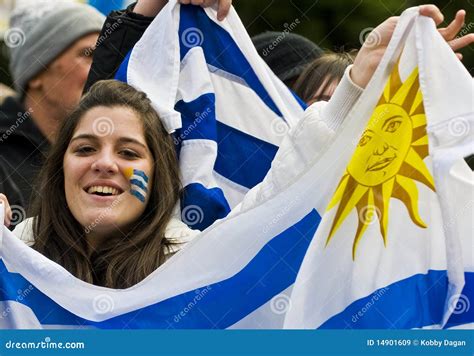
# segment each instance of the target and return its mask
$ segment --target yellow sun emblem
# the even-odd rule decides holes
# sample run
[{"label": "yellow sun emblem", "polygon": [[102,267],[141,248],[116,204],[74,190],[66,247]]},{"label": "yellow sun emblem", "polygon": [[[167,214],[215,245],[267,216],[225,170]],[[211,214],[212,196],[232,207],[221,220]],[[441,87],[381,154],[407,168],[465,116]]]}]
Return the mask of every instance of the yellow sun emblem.
[{"label": "yellow sun emblem", "polygon": [[414,179],[435,191],[433,179],[423,160],[428,154],[428,138],[426,132],[426,122],[421,91],[419,89],[418,70],[417,67],[402,84],[396,64],[391,76],[348,165],[328,206],[327,211],[339,204],[326,242],[326,246],[354,207],[358,214],[358,225],[351,254],[354,260],[359,241],[367,228],[377,216],[384,245],[386,247],[390,197],[396,198],[404,203],[413,222],[420,227],[427,228],[418,213],[418,191]]}]

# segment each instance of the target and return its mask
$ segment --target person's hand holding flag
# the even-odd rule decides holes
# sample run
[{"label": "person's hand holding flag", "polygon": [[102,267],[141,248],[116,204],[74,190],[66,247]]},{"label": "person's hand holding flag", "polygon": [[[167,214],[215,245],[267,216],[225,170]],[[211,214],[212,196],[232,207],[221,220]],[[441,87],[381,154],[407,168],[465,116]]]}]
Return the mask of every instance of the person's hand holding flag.
[{"label": "person's hand holding flag", "polygon": [[[189,4],[196,5],[204,7],[208,7],[213,6],[217,3],[217,17],[219,21],[223,21],[228,14],[232,4],[232,0],[179,0],[179,3],[185,5]],[[139,0],[134,8],[134,12],[147,16],[152,17],[156,16],[161,10],[168,2],[168,0]]]},{"label": "person's hand holding flag", "polygon": [[8,227],[10,225],[12,217],[12,211],[9,204],[7,197],[3,194],[0,193],[0,205],[3,205],[4,211],[4,215],[3,224]]},{"label": "person's hand holding flag", "polygon": [[[389,18],[373,30],[366,39],[355,60],[351,73],[351,79],[360,87],[365,88],[380,62],[385,52],[399,20],[399,16],[395,16]],[[456,14],[455,19],[445,28],[440,28],[439,32],[454,51],[459,50],[473,43],[474,43],[474,34],[468,34],[460,37],[456,37],[463,26],[466,14],[465,10],[459,10]],[[444,17],[439,8],[434,5],[423,5],[419,7],[419,14],[433,19],[438,26],[443,21]],[[459,59],[463,59],[461,53],[456,53]]]}]

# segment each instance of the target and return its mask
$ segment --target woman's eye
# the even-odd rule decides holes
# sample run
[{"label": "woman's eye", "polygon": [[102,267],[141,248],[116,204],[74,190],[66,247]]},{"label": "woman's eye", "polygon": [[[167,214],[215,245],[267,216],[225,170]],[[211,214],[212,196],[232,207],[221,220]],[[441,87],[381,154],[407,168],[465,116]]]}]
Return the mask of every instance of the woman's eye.
[{"label": "woman's eye", "polygon": [[124,150],[120,151],[120,154],[128,158],[138,158],[140,157],[136,152],[126,149],[128,150]]},{"label": "woman's eye", "polygon": [[387,132],[392,133],[396,131],[399,127],[401,123],[401,121],[393,121],[389,123],[385,130]]},{"label": "woman's eye", "polygon": [[78,148],[73,152],[80,154],[86,154],[94,152],[96,150],[93,147],[89,146],[83,146]]}]

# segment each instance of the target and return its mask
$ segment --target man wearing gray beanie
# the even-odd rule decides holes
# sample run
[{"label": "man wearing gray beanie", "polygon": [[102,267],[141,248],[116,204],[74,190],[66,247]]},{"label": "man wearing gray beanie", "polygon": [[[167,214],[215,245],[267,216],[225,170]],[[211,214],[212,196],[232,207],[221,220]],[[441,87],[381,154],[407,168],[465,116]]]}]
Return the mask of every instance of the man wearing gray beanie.
[{"label": "man wearing gray beanie", "polygon": [[17,214],[16,224],[26,217],[25,210],[32,194],[34,194],[34,181],[50,145],[55,139],[55,134],[60,124],[78,103],[92,62],[92,53],[105,18],[91,6],[72,2],[50,1],[40,1],[27,6],[19,7],[13,11],[10,21],[10,28],[4,35],[5,44],[10,50],[10,68],[17,95],[13,97],[7,97],[0,106],[0,192],[8,196],[13,209]]}]

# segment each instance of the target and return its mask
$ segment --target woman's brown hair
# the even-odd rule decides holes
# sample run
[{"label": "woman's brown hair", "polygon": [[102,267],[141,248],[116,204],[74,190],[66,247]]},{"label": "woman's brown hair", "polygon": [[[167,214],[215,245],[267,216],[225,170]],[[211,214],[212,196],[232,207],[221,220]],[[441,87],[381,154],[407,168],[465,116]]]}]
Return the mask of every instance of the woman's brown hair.
[{"label": "woman's brown hair", "polygon": [[[62,266],[79,279],[94,284],[112,288],[127,288],[139,282],[156,269],[163,261],[163,248],[166,243],[164,232],[167,224],[171,218],[173,210],[178,201],[181,188],[176,154],[172,138],[165,130],[156,112],[145,94],[124,83],[111,80],[97,82],[91,87],[89,92],[83,97],[78,106],[63,123],[39,177],[39,195],[33,205],[34,226],[33,230],[35,241],[33,248]],[[64,185],[63,158],[73,134],[81,119],[91,109],[98,106],[113,107],[125,107],[134,111],[142,122],[145,139],[154,161],[153,182],[148,203],[143,214],[125,236],[110,239],[98,250],[91,254],[86,240],[85,227],[81,226],[69,211],[65,196]]]},{"label": "woman's brown hair", "polygon": [[298,78],[294,86],[294,91],[304,102],[309,103],[316,101],[314,97],[315,93],[319,90],[323,94],[326,90],[334,81],[339,82],[343,76],[346,68],[353,63],[356,53],[356,51],[344,52],[331,52],[329,51],[313,61]]}]

